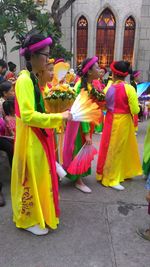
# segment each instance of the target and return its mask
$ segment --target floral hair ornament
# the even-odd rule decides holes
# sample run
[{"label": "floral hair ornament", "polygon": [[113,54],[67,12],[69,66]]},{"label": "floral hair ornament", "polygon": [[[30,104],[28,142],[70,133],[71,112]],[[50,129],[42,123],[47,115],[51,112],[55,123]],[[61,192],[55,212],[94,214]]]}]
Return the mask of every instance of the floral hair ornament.
[{"label": "floral hair ornament", "polygon": [[29,45],[29,46],[24,48],[20,48],[20,52],[19,50],[21,56],[24,56],[25,52],[28,51],[32,53],[44,48],[47,46],[52,44],[52,39],[49,37],[45,38],[45,39],[34,44]]},{"label": "floral hair ornament", "polygon": [[55,60],[54,58],[50,58],[49,60],[48,58],[48,64],[54,64]]},{"label": "floral hair ornament", "polygon": [[141,75],[141,71],[139,70],[135,71],[133,71],[133,74],[134,78],[135,78]]},{"label": "floral hair ornament", "polygon": [[127,72],[123,72],[118,70],[115,68],[115,63],[116,65],[117,61],[113,61],[110,66],[110,68],[114,74],[122,77],[126,77],[129,73],[127,70]]},{"label": "floral hair ornament", "polygon": [[82,73],[85,74],[86,74],[91,67],[97,62],[98,62],[98,57],[94,56],[84,67],[82,70]]},{"label": "floral hair ornament", "polygon": [[104,70],[105,74],[107,73],[107,69],[103,66],[100,66],[100,70]]},{"label": "floral hair ornament", "polygon": [[55,60],[55,64],[62,62],[64,62],[66,61],[62,58],[57,59]]}]

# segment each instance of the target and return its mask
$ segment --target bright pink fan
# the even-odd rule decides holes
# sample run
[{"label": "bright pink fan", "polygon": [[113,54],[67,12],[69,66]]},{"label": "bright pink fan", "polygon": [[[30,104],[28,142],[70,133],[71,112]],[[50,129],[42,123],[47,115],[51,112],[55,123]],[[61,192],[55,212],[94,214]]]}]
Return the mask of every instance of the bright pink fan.
[{"label": "bright pink fan", "polygon": [[73,160],[69,166],[67,170],[67,172],[73,175],[77,174],[78,175],[82,174],[86,172],[87,172],[91,165],[91,161],[95,158],[94,157],[97,153],[97,152],[96,148],[92,145],[87,145],[85,144],[78,153]]}]

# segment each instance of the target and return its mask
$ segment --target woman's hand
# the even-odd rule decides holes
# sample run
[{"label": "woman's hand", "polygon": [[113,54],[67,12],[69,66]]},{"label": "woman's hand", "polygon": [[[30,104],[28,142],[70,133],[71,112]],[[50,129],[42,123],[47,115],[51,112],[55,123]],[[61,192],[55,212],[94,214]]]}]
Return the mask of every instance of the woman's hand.
[{"label": "woman's hand", "polygon": [[86,133],[88,134],[85,134],[85,138],[86,142],[87,145],[91,145],[92,143],[91,136],[90,138],[90,133]]},{"label": "woman's hand", "polygon": [[146,196],[146,199],[149,204],[150,200],[150,192],[149,190]]},{"label": "woman's hand", "polygon": [[70,111],[66,111],[61,113],[64,120],[65,119],[66,119],[70,121],[72,120],[72,115]]}]

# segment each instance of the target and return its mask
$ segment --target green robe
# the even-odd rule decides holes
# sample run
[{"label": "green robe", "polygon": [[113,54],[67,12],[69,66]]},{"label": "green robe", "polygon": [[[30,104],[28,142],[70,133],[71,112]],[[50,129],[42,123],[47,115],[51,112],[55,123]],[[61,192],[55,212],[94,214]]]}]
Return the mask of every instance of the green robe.
[{"label": "green robe", "polygon": [[143,170],[145,175],[148,175],[150,172],[150,123],[149,126],[148,126],[146,135],[144,143],[144,147],[143,162]]}]

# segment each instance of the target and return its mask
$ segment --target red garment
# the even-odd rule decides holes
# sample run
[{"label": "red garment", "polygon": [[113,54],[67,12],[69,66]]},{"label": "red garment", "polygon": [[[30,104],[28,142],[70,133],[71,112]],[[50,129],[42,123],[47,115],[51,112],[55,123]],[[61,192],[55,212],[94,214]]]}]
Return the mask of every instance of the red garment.
[{"label": "red garment", "polygon": [[130,114],[130,108],[128,103],[128,99],[124,84],[125,83],[118,83],[120,84],[111,85],[106,94],[106,106],[108,111],[107,112],[105,120],[105,123],[101,140],[99,152],[97,168],[97,173],[101,175],[102,175],[103,171],[103,170],[107,156],[109,146],[113,122],[114,118],[114,114]]},{"label": "red garment", "polygon": [[11,79],[16,80],[16,77],[14,73],[13,72],[9,72],[6,74],[6,78],[5,76],[6,80],[7,80]]},{"label": "red garment", "polygon": [[8,136],[15,136],[16,126],[16,120],[14,116],[5,116],[5,122],[6,128],[5,135]]},{"label": "red garment", "polygon": [[134,127],[137,128],[138,126],[138,115],[134,115],[133,117]]}]

